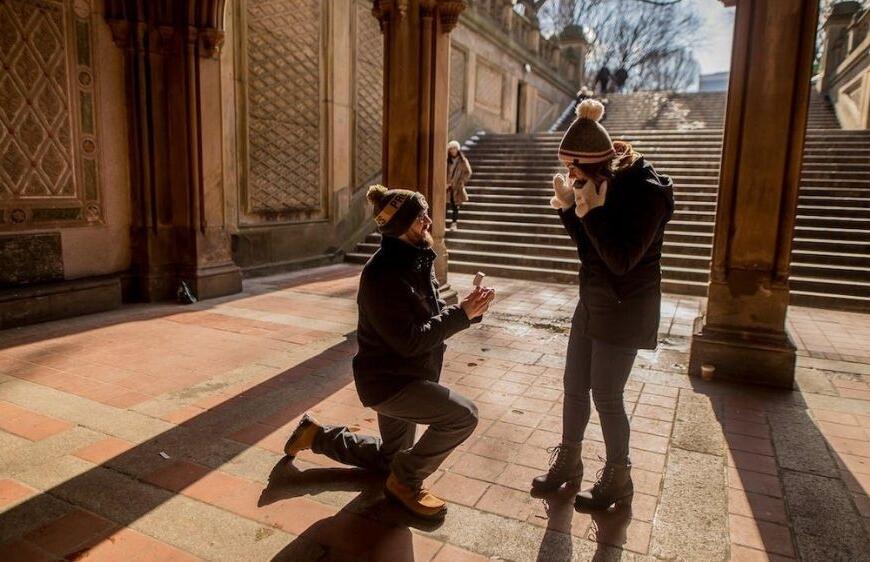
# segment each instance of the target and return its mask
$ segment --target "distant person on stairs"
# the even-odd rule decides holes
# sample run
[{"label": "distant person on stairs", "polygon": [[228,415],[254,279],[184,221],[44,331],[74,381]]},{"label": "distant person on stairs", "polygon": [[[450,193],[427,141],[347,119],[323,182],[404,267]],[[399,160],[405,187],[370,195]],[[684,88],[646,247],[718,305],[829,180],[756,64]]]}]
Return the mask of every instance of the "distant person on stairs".
[{"label": "distant person on stairs", "polygon": [[[421,194],[413,191],[372,186],[367,193],[382,237],[381,247],[366,264],[361,275],[357,301],[359,312],[357,334],[359,350],[353,360],[354,379],[361,402],[376,411],[381,438],[358,434],[343,426],[322,425],[306,414],[285,445],[285,453],[292,458],[306,448],[342,463],[388,473],[384,493],[421,518],[439,520],[446,514],[446,502],[423,487],[424,480],[433,473],[454,449],[471,436],[478,422],[478,409],[471,400],[439,383],[447,339],[480,320],[494,298],[494,291],[478,286],[458,304],[448,306],[439,296],[433,265],[436,255],[432,248],[431,221],[426,200]],[[429,426],[415,444],[417,424]]]},{"label": "distant person on stairs", "polygon": [[459,218],[459,206],[468,201],[469,197],[465,186],[472,174],[472,170],[467,158],[462,152],[460,142],[453,140],[448,145],[447,168],[447,178],[448,182],[447,189],[449,201],[452,213],[452,217],[450,229],[455,231]]},{"label": "distant person on stairs", "polygon": [[639,349],[654,349],[657,344],[661,295],[661,255],[665,226],[674,212],[673,185],[670,178],[660,174],[626,142],[612,142],[607,131],[598,123],[605,109],[597,100],[587,99],[578,106],[577,117],[560,141],[559,156],[568,171],[567,177],[560,174],[553,178],[555,195],[550,199],[578,250],[580,262],[580,299],[572,320],[564,374],[563,428],[561,443],[553,449],[554,456],[549,471],[533,480],[533,489],[539,492],[553,491],[566,483],[577,488],[583,479],[581,448],[590,413],[590,392],[599,415],[606,449],[606,463],[593,487],[577,495],[574,507],[585,509],[605,509],[630,502],[633,495],[629,454],[629,421],[623,405],[623,391]]},{"label": "distant person on stairs", "polygon": [[599,88],[599,93],[603,95],[609,93],[609,89],[611,78],[611,73],[609,69],[606,65],[602,65],[597,74],[593,85]]},{"label": "distant person on stairs", "polygon": [[624,66],[620,66],[616,71],[613,76],[614,88],[616,92],[622,92],[628,78],[628,71]]}]

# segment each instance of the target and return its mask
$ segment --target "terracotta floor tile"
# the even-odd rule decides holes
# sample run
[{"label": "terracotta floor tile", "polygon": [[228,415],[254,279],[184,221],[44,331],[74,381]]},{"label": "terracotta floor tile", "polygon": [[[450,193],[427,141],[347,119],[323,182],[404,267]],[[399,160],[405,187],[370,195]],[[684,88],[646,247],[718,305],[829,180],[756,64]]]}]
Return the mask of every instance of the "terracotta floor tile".
[{"label": "terracotta floor tile", "polygon": [[770,439],[770,430],[769,425],[750,422],[746,422],[730,419],[726,419],[724,426],[725,431],[735,434],[737,434],[765,439]]},{"label": "terracotta floor tile", "polygon": [[100,464],[131,449],[134,445],[130,442],[113,437],[109,437],[77,450],[72,454],[80,458],[96,464]]},{"label": "terracotta floor tile", "polygon": [[632,431],[642,432],[655,435],[662,437],[669,437],[671,433],[673,425],[672,422],[668,422],[641,417],[631,416],[630,424]]},{"label": "terracotta floor tile", "polygon": [[51,417],[42,415],[13,405],[6,406],[7,414],[0,418],[0,429],[7,431],[33,441],[39,441],[66,430],[72,427],[71,423]]},{"label": "terracotta floor tile", "polygon": [[747,436],[734,433],[730,433],[726,431],[725,434],[726,444],[729,449],[763,455],[773,456],[774,452],[772,444],[769,438],[760,438]]},{"label": "terracotta floor tile", "polygon": [[9,479],[0,479],[0,508],[13,503],[17,503],[24,499],[33,495],[38,491],[17,481]]},{"label": "terracotta floor tile", "polygon": [[485,433],[486,436],[491,438],[500,439],[514,443],[524,443],[529,437],[533,430],[530,428],[502,422],[495,422]]},{"label": "terracotta floor tile", "polygon": [[508,466],[506,462],[477,455],[469,452],[459,455],[450,468],[451,472],[474,478],[478,480],[490,482],[495,482],[498,477]]},{"label": "terracotta floor tile", "polygon": [[19,540],[0,545],[0,560],[7,562],[52,562],[58,559],[56,557],[41,549],[33,544],[23,540]]},{"label": "terracotta floor tile", "polygon": [[843,425],[831,422],[826,422],[822,421],[817,424],[822,433],[826,437],[840,437],[849,439],[864,440],[868,440],[868,435],[865,429],[859,427],[847,425]]},{"label": "terracotta floor tile", "polygon": [[787,524],[787,517],[783,500],[778,498],[757,494],[734,488],[729,488],[728,493],[728,499],[729,513],[750,517],[755,519]]},{"label": "terracotta floor tile", "polygon": [[165,460],[166,465],[146,475],[143,479],[144,481],[159,487],[175,492],[179,492],[196,482],[212,471],[207,467],[184,460]]},{"label": "terracotta floor tile", "polygon": [[517,456],[519,450],[514,443],[508,441],[492,438],[486,436],[482,436],[469,445],[469,451],[478,455],[507,462],[513,461]]},{"label": "terracotta floor tile", "polygon": [[512,402],[511,406],[514,408],[532,412],[545,413],[549,412],[553,406],[553,402],[550,400],[542,400],[525,396],[521,396]]},{"label": "terracotta floor tile", "polygon": [[757,521],[751,518],[732,514],[729,518],[730,536],[732,542],[753,548],[787,556],[794,556],[794,552],[791,539],[791,535],[788,527],[762,521]]},{"label": "terracotta floor tile", "polygon": [[782,486],[777,476],[728,467],[728,485],[734,488],[778,498],[782,498]]},{"label": "terracotta floor tile", "polygon": [[527,493],[497,485],[492,485],[477,503],[476,508],[514,519],[523,520],[527,519],[531,512],[533,499]]},{"label": "terracotta floor tile", "polygon": [[655,435],[644,433],[637,431],[633,431],[630,436],[630,445],[635,448],[662,454],[666,453],[668,448],[669,442],[667,438]]},{"label": "terracotta floor tile", "polygon": [[735,544],[731,544],[731,562],[784,562],[788,560],[793,560],[792,558],[775,555],[759,550]]},{"label": "terracotta floor tile", "polygon": [[433,492],[447,501],[464,505],[471,507],[481,498],[490,485],[486,482],[452,472],[445,472],[438,480],[432,488]]},{"label": "terracotta floor tile", "polygon": [[95,544],[110,534],[118,526],[110,521],[90,512],[79,509],[75,509],[65,515],[47,524],[24,535],[24,539],[57,556],[62,557]]},{"label": "terracotta floor tile", "polygon": [[638,404],[634,411],[634,416],[644,417],[656,420],[669,422],[673,420],[674,416],[674,408],[666,408],[645,404]]},{"label": "terracotta floor tile", "polygon": [[635,492],[632,500],[631,509],[633,518],[642,521],[652,522],[654,518],[658,502],[657,496]]},{"label": "terracotta floor tile", "polygon": [[740,470],[748,470],[776,476],[778,473],[778,468],[774,457],[745,452],[746,451],[727,450],[726,455],[728,466],[737,468]]},{"label": "terracotta floor tile", "polygon": [[533,478],[542,474],[542,470],[515,464],[511,464],[496,478],[496,483],[522,491],[527,491],[531,490],[531,482]]}]

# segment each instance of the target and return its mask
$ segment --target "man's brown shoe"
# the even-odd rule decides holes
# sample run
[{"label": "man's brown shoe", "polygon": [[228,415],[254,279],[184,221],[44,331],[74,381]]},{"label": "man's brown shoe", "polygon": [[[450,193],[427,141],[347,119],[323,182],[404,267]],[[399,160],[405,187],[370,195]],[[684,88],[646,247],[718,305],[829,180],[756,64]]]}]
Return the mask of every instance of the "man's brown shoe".
[{"label": "man's brown shoe", "polygon": [[314,439],[318,433],[322,428],[314,418],[306,413],[302,418],[297,427],[291,435],[284,447],[285,454],[291,457],[295,457],[299,452],[311,448]]},{"label": "man's brown shoe", "polygon": [[442,520],[447,511],[446,502],[425,489],[414,489],[401,483],[392,472],[385,483],[385,494],[389,497],[403,505],[408,510],[416,516],[428,520]]}]

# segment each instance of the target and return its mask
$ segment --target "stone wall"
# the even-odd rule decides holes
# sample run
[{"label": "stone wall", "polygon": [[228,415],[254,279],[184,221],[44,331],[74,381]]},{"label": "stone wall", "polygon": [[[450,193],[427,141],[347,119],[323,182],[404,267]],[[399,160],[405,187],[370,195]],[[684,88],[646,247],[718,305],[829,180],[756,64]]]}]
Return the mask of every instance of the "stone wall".
[{"label": "stone wall", "polygon": [[870,32],[870,9],[861,9],[859,2],[843,2],[834,5],[825,23],[826,39],[823,52],[818,87],[831,100],[843,129],[870,129]]},{"label": "stone wall", "polygon": [[[478,10],[471,9],[462,14],[459,24],[452,34],[450,122],[450,133],[452,138],[463,139],[480,130],[503,133],[510,132],[534,132],[547,130],[574,96],[577,88],[576,79],[564,64],[553,64],[516,39],[516,34],[508,34],[501,22]],[[510,15],[517,20],[522,17],[517,14]]]},{"label": "stone wall", "polygon": [[225,82],[236,86],[226,92],[236,113],[225,121],[226,136],[236,138],[227,143],[227,181],[233,185],[227,205],[234,220],[233,251],[235,262],[251,275],[333,259],[368,225],[362,187],[378,179],[381,163],[383,100],[383,43],[376,19],[372,17],[370,3],[363,0],[248,0],[227,5],[233,12],[223,55]]},{"label": "stone wall", "polygon": [[[2,287],[25,287],[41,283],[119,274],[130,267],[130,197],[122,54],[113,43],[111,33],[101,14],[101,2],[94,0],[6,0],[0,4],[0,192],[0,242],[5,258],[14,250],[21,259],[5,260]],[[108,283],[112,302],[120,302],[118,277]],[[33,263],[47,260],[55,262],[34,268]]]}]

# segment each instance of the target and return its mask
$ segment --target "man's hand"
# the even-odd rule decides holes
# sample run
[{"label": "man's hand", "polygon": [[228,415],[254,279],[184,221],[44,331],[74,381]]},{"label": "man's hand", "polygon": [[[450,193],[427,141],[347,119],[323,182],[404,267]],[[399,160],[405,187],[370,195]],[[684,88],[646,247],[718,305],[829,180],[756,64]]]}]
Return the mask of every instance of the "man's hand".
[{"label": "man's hand", "polygon": [[482,287],[475,287],[462,301],[460,305],[470,321],[483,315],[488,309],[495,296],[495,290]]},{"label": "man's hand", "polygon": [[574,188],[574,195],[576,206],[575,212],[579,218],[583,218],[587,213],[593,209],[604,205],[608,186],[607,180],[597,186],[592,180],[588,180],[581,188]]}]

